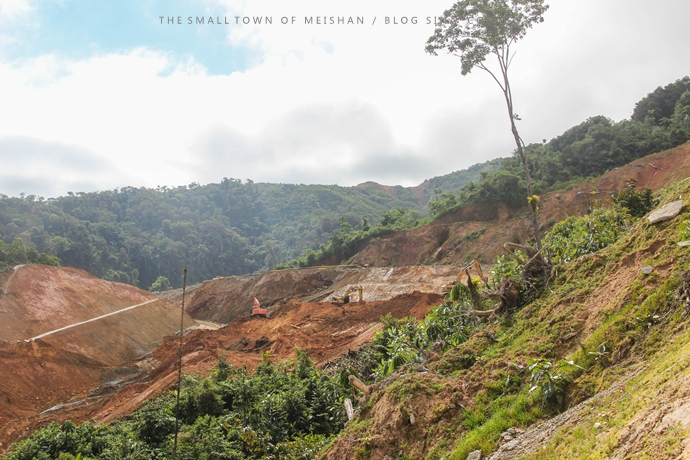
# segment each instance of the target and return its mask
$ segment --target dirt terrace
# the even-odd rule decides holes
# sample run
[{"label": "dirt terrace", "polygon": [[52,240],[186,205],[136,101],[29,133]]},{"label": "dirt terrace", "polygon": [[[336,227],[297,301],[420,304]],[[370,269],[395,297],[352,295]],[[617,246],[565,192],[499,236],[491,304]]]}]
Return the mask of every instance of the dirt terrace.
[{"label": "dirt terrace", "polygon": [[[392,299],[396,296],[417,291],[429,293],[437,293],[442,285],[453,281],[458,273],[458,266],[417,266],[386,268],[379,267],[367,268],[317,268],[271,271],[254,276],[228,277],[206,281],[187,290],[186,311],[195,319],[227,324],[238,317],[249,316],[254,297],[258,298],[262,305],[269,307],[269,316],[283,303],[290,300],[305,302],[331,300],[333,294],[342,295],[349,289],[361,285],[363,289],[363,296],[365,301],[379,301]],[[165,298],[176,304],[181,302],[181,289],[160,294]]]}]

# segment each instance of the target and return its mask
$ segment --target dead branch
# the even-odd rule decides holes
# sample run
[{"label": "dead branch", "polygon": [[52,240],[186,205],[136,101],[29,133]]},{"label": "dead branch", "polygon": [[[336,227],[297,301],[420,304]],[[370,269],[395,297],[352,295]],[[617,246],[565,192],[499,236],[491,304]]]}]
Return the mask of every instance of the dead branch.
[{"label": "dead branch", "polygon": [[546,248],[550,245],[547,244],[543,246],[542,247],[542,248],[537,251],[525,265],[527,266],[528,265],[534,261],[535,261],[536,257]]},{"label": "dead branch", "polygon": [[354,326],[353,326],[349,328],[339,332],[334,333],[331,337],[334,338],[336,338],[346,333],[354,328]]},{"label": "dead branch", "polygon": [[571,339],[579,334],[581,330],[579,330],[563,335],[560,340],[561,342],[566,341]]},{"label": "dead branch", "polygon": [[361,391],[365,394],[369,394],[370,392],[370,388],[354,375],[349,375],[348,380],[349,385],[360,390]]},{"label": "dead branch", "polygon": [[348,419],[348,421],[353,419],[354,417],[354,411],[351,399],[347,398],[346,400],[345,398],[344,404],[346,411]]},{"label": "dead branch", "polygon": [[515,251],[522,251],[529,257],[535,254],[536,248],[526,245],[517,244],[517,243],[506,242],[503,246],[508,252],[519,260],[515,254]]},{"label": "dead branch", "polygon": [[463,312],[467,315],[474,316],[482,318],[486,317],[490,317],[492,315],[497,312],[498,309],[494,309],[492,310],[470,310]]}]

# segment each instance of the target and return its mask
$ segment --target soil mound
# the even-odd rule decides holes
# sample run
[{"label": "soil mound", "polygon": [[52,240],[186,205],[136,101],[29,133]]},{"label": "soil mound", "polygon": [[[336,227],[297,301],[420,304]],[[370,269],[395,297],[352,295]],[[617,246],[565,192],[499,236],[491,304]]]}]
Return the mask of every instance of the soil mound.
[{"label": "soil mound", "polygon": [[[139,361],[158,347],[165,336],[173,334],[179,329],[180,308],[132,286],[99,279],[81,270],[37,265],[18,266],[1,275],[2,291],[0,295],[0,427],[0,442],[5,443],[24,434],[25,428],[71,417],[75,410],[81,410],[103,399],[102,393],[112,392],[120,384],[141,374],[148,367]],[[193,319],[186,317],[185,324],[194,325]]]},{"label": "soil mound", "polygon": [[22,340],[37,336],[45,332],[83,321],[151,300],[157,299],[155,295],[126,284],[104,281],[79,269],[38,265],[21,265],[0,275],[2,286],[0,297],[0,339],[7,341]]}]

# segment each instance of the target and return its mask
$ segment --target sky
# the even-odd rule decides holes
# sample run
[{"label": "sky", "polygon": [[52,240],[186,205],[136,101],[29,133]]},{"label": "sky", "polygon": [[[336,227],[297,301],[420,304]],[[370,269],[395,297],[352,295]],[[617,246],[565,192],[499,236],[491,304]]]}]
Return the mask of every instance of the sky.
[{"label": "sky", "polygon": [[[148,187],[217,183],[225,177],[260,182],[354,185],[367,181],[407,186],[481,162],[511,155],[514,147],[502,92],[488,74],[477,69],[462,77],[459,58],[449,55],[431,56],[423,48],[434,30],[433,20],[453,4],[447,0],[395,0],[331,2],[312,0],[119,0],[115,3],[90,0],[0,0],[0,194],[50,197],[129,186]],[[637,101],[655,89],[690,74],[690,51],[686,34],[690,3],[685,0],[552,0],[543,23],[536,24],[517,45],[510,76],[521,137],[528,143],[549,140],[591,116],[604,115],[616,121],[630,117]]]}]

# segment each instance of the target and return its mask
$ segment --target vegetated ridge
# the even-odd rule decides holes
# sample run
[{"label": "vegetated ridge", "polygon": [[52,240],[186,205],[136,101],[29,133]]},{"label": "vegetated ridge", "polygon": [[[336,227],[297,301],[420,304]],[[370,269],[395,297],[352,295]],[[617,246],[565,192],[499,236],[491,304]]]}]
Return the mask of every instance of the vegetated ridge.
[{"label": "vegetated ridge", "polygon": [[[612,458],[656,458],[681,459],[690,457],[690,393],[686,384],[690,379],[690,349],[687,323],[690,313],[690,212],[686,203],[690,185],[687,164],[677,177],[674,170],[687,160],[688,144],[677,149],[644,159],[644,165],[677,155],[659,193],[659,207],[682,203],[680,215],[657,224],[644,217],[607,248],[592,251],[566,264],[559,264],[541,295],[508,315],[489,321],[468,340],[422,362],[424,367],[404,366],[376,385],[377,391],[363,399],[360,412],[322,458],[433,458],[466,459],[472,453],[493,459]],[[615,185],[616,171],[601,178],[598,184]]]},{"label": "vegetated ridge", "polygon": [[472,180],[478,180],[481,172],[496,169],[487,163],[430,180],[417,187],[385,186],[370,182],[352,187],[258,183],[225,178],[217,184],[148,188],[124,187],[109,191],[86,193],[81,192],[50,199],[29,195],[18,197],[0,196],[0,271],[9,267],[2,264],[6,256],[46,263],[47,258],[57,256],[61,264],[83,269],[99,277],[148,288],[161,276],[166,277],[174,287],[181,287],[180,272],[185,263],[190,270],[190,283],[199,282],[212,277],[252,273],[290,260],[310,248],[317,248],[343,221],[359,228],[368,221],[374,224],[389,210],[401,209],[410,214],[412,225],[428,214],[424,206],[432,195],[432,183],[442,187],[459,187]]},{"label": "vegetated ridge", "polygon": [[[506,254],[501,244],[506,242],[525,243],[533,239],[533,231],[528,224],[529,217],[527,205],[517,209],[500,202],[491,204],[473,204],[458,209],[435,220],[431,224],[414,229],[402,231],[374,241],[352,258],[349,262],[381,266],[388,266],[426,264],[463,265],[476,258],[486,264],[492,264],[497,256]],[[690,142],[673,149],[650,155],[615,169],[597,178],[582,182],[564,191],[556,191],[542,195],[540,201],[539,220],[541,229],[545,234],[556,223],[570,216],[583,215],[600,200],[605,207],[612,193],[625,188],[626,181],[633,180],[640,187],[646,187],[656,190],[690,176]]]}]

